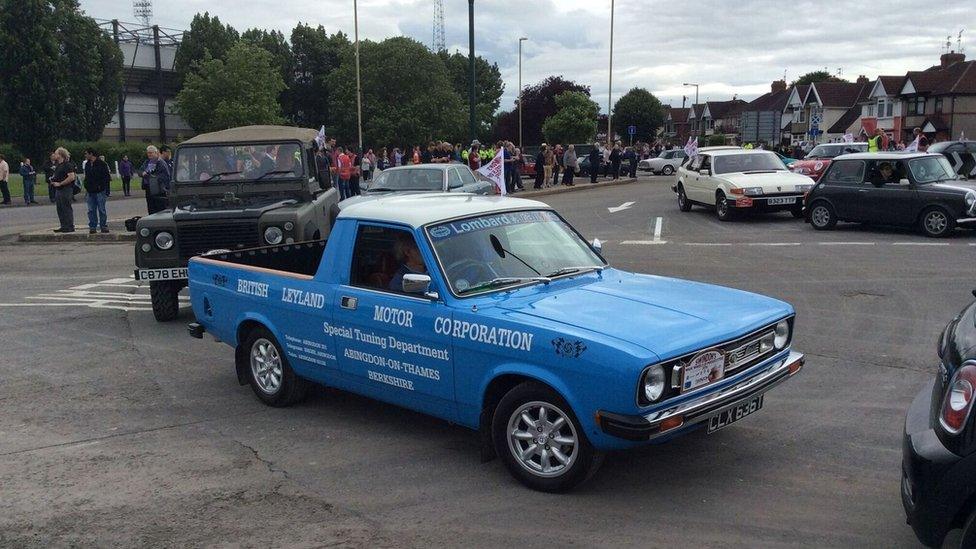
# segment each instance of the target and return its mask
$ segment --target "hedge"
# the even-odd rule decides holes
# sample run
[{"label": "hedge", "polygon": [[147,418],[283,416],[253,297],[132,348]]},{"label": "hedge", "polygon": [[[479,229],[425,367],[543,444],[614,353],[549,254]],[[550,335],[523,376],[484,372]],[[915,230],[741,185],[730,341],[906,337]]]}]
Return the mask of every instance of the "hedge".
[{"label": "hedge", "polygon": [[[58,141],[55,146],[67,148],[73,161],[78,165],[84,160],[84,152],[89,147],[94,148],[100,155],[104,155],[109,166],[113,173],[115,172],[115,163],[121,160],[124,155],[128,155],[129,159],[137,169],[145,159],[145,150],[148,144],[141,142],[124,142],[98,141],[93,142],[81,141]],[[0,154],[4,155],[13,172],[13,166],[19,166],[23,157],[16,147],[11,144],[0,143]],[[41,159],[32,159],[34,166],[42,166],[47,162],[47,158]]]}]

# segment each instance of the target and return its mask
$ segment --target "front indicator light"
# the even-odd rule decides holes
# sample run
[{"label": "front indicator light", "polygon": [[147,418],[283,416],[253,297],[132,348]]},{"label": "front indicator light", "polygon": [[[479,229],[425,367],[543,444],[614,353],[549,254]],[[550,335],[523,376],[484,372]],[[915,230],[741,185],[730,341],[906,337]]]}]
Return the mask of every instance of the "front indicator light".
[{"label": "front indicator light", "polygon": [[666,419],[661,422],[659,426],[659,432],[663,433],[677,428],[682,426],[684,422],[683,416],[677,415]]},{"label": "front indicator light", "polygon": [[145,243],[141,245],[141,250],[146,253],[150,252],[152,248],[150,244],[149,243]]}]

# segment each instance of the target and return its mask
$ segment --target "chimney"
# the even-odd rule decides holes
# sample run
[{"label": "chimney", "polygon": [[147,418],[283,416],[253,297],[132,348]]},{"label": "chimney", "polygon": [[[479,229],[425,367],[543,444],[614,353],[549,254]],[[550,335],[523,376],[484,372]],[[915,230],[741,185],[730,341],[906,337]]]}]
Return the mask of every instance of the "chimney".
[{"label": "chimney", "polygon": [[859,84],[863,85],[869,83],[869,79],[864,75],[859,75],[856,81],[857,84]]},{"label": "chimney", "polygon": [[950,52],[942,54],[940,58],[940,64],[943,69],[951,65],[956,63],[965,61],[965,56],[962,52],[958,53],[954,51],[950,51]]},{"label": "chimney", "polygon": [[785,91],[787,87],[785,80],[778,80],[772,82],[771,87],[771,92],[773,93],[778,92]]}]

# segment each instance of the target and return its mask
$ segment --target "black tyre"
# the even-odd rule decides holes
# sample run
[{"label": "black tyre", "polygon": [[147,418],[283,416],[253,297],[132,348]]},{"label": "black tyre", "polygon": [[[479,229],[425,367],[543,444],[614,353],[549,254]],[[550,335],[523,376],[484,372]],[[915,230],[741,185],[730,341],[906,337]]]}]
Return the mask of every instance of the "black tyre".
[{"label": "black tyre", "polygon": [[546,492],[564,492],[582,483],[595,473],[602,461],[602,454],[591,446],[582,428],[570,407],[555,391],[537,382],[525,382],[510,390],[502,399],[495,410],[492,421],[492,436],[496,452],[502,459],[511,474],[529,488]]},{"label": "black tyre", "polygon": [[955,221],[946,210],[940,207],[930,207],[922,212],[919,222],[919,227],[923,234],[929,237],[938,238],[947,236],[955,229]]},{"label": "black tyre", "polygon": [[677,198],[679,210],[683,212],[687,212],[691,211],[692,207],[692,203],[688,199],[683,188],[683,185],[679,184],[677,191]]},{"label": "black tyre", "polygon": [[804,216],[804,214],[802,206],[797,206],[790,210],[792,216],[797,219],[802,219]]},{"label": "black tyre", "polygon": [[723,192],[719,191],[716,196],[716,205],[715,203],[717,217],[720,221],[727,222],[734,219],[734,215],[733,208],[729,207],[726,196]]},{"label": "black tyre", "polygon": [[160,322],[170,321],[176,319],[179,313],[179,293],[182,288],[182,284],[178,282],[165,281],[150,282],[150,293],[153,312],[155,319]]},{"label": "black tyre", "polygon": [[819,230],[828,230],[833,228],[837,222],[837,217],[831,205],[824,201],[817,201],[812,204],[810,208],[810,222],[814,229]]},{"label": "black tyre", "polygon": [[668,175],[672,175],[674,172],[674,168],[670,165],[665,165],[662,169],[662,174],[667,176]]},{"label": "black tyre", "polygon": [[965,523],[962,532],[961,541],[959,547],[966,549],[976,547],[976,509],[974,509]]},{"label": "black tyre", "polygon": [[257,397],[266,404],[275,407],[286,407],[303,399],[307,393],[309,382],[297,376],[292,369],[284,352],[274,335],[262,325],[253,329],[244,337],[236,354],[237,360],[242,362],[239,366],[245,373],[252,388]]}]

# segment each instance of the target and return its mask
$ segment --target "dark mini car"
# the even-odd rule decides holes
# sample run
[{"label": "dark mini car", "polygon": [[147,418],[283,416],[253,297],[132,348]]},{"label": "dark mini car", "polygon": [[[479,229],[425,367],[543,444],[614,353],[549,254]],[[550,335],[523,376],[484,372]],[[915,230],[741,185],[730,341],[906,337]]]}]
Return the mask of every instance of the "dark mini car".
[{"label": "dark mini car", "polygon": [[934,144],[929,147],[927,152],[934,153],[943,154],[953,167],[957,174],[965,178],[972,179],[976,179],[976,141],[970,141],[947,141]]},{"label": "dark mini car", "polygon": [[922,543],[932,547],[942,546],[948,532],[963,528],[960,548],[976,548],[976,416],[972,411],[976,389],[976,303],[972,303],[948,324],[938,339],[939,366],[935,379],[927,384],[915,397],[907,413],[904,432],[901,495],[908,522]]},{"label": "dark mini car", "polygon": [[917,227],[924,234],[931,237],[945,237],[957,227],[976,227],[976,183],[959,180],[948,161],[941,155],[929,153],[864,153],[844,155],[836,158],[805,199],[806,220],[817,230],[832,229],[838,221],[843,221]]}]

